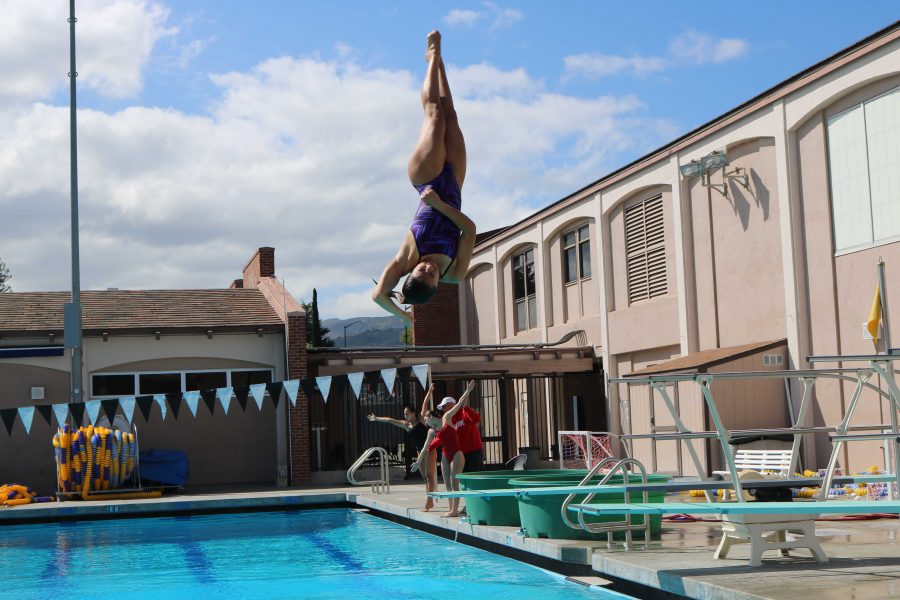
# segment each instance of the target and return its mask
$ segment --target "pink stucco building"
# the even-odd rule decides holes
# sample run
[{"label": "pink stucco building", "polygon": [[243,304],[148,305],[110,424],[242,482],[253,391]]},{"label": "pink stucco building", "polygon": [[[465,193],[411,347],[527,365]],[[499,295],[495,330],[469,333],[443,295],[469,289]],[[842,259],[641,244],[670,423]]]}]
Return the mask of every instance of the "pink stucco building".
[{"label": "pink stucco building", "polygon": [[[462,344],[552,342],[571,330],[583,329],[601,361],[607,380],[652,367],[658,372],[669,370],[667,361],[717,350],[718,361],[742,357],[753,344],[783,356],[783,365],[771,359],[771,368],[809,368],[808,355],[867,354],[874,350],[863,329],[875,289],[877,257],[886,261],[887,296],[900,308],[900,22],[828,58],[689,133],[479,242],[459,297],[460,332]],[[754,396],[752,387],[718,395],[722,403],[743,403],[770,414],[773,427],[788,425],[787,391],[766,385]],[[845,385],[825,382],[816,386],[817,407],[807,424],[835,424],[850,396]],[[884,462],[880,441],[854,443],[841,459],[854,469]],[[888,423],[887,404],[866,396],[857,416],[866,423]],[[816,436],[803,450],[807,467],[825,462],[831,447],[827,436]],[[716,161],[718,152],[728,157],[726,167],[710,165],[706,175],[682,175],[682,168],[697,160]],[[610,428],[620,427],[620,388],[612,385],[608,406]],[[763,370],[763,349],[755,361],[732,361],[733,368]],[[894,341],[900,336],[899,312],[893,323]]]}]

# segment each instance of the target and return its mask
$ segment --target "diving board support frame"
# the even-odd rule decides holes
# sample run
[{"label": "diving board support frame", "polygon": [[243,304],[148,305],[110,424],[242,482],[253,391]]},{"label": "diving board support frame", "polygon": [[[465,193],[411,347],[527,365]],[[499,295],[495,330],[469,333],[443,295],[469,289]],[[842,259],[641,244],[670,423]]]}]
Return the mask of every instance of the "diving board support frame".
[{"label": "diving board support frame", "polygon": [[[861,393],[863,386],[868,380],[872,373],[871,371],[866,371],[860,370],[857,375],[857,383],[851,397],[851,400],[840,424],[836,428],[836,432],[838,436],[846,436],[848,431],[849,423],[856,409]],[[844,443],[843,439],[838,438],[834,440],[830,457],[827,466],[825,476],[819,496],[820,501],[827,500],[828,491],[831,487],[838,458]]]},{"label": "diving board support frame", "polygon": [[[678,411],[668,394],[667,385],[661,382],[650,383],[652,390],[656,392],[664,402],[671,415],[679,433],[691,433],[682,420]],[[694,446],[690,439],[683,439],[684,442],[698,475],[703,481],[708,479],[704,474],[705,470]],[[707,501],[713,502],[714,498],[709,490],[704,490]]]}]

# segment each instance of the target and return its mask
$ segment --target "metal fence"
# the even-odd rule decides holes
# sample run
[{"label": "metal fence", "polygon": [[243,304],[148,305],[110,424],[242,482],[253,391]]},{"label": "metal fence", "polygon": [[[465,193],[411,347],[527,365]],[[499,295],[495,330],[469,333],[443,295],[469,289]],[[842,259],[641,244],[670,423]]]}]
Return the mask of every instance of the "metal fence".
[{"label": "metal fence", "polygon": [[[433,374],[435,406],[445,395],[459,398],[471,378],[478,382],[469,403],[481,415],[480,430],[484,447],[485,468],[498,468],[524,449],[535,449],[542,460],[557,459],[556,437],[558,431],[575,429],[576,420],[583,429],[606,430],[606,398],[603,390],[602,373],[569,373],[563,374],[514,376],[502,374],[480,374],[476,376]],[[355,397],[345,377],[334,377],[327,404],[318,392],[310,401],[311,453],[311,470],[345,470],[367,447],[380,446],[388,450],[392,465],[405,465],[405,435],[402,429],[386,423],[367,421],[368,414],[403,419],[403,405],[410,405],[419,413],[425,393],[410,369],[399,369],[393,392],[387,390],[378,371],[365,374],[359,396]]]}]

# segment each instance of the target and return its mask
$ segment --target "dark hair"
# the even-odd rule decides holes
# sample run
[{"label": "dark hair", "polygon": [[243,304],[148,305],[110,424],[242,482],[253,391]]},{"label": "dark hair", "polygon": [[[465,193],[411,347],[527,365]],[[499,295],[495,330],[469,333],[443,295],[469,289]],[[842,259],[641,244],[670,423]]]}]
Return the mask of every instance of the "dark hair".
[{"label": "dark hair", "polygon": [[442,411],[438,409],[430,409],[426,414],[427,417],[431,418],[442,419],[443,415],[443,411]]},{"label": "dark hair", "polygon": [[403,410],[406,411],[408,410],[409,412],[414,413],[416,412],[413,406],[409,404],[406,404],[403,406]]},{"label": "dark hair", "polygon": [[437,286],[433,287],[421,279],[416,277],[411,273],[406,279],[402,287],[403,303],[416,305],[428,303],[436,291]]}]

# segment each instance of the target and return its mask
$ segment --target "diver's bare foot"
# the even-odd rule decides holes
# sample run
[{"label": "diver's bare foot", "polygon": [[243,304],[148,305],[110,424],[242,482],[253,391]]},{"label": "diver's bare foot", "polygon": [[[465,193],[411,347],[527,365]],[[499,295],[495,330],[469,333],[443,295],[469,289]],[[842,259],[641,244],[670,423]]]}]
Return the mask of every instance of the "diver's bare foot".
[{"label": "diver's bare foot", "polygon": [[440,32],[436,30],[432,30],[427,36],[426,45],[426,51],[425,56],[426,62],[430,62],[433,56],[440,57],[441,45],[441,36]]},{"label": "diver's bare foot", "polygon": [[433,508],[434,506],[434,500],[429,497],[426,501],[424,509],[425,512],[427,512]]},{"label": "diver's bare foot", "polygon": [[443,517],[457,517],[459,516],[459,512],[457,511],[451,511],[444,514],[443,513]]}]

